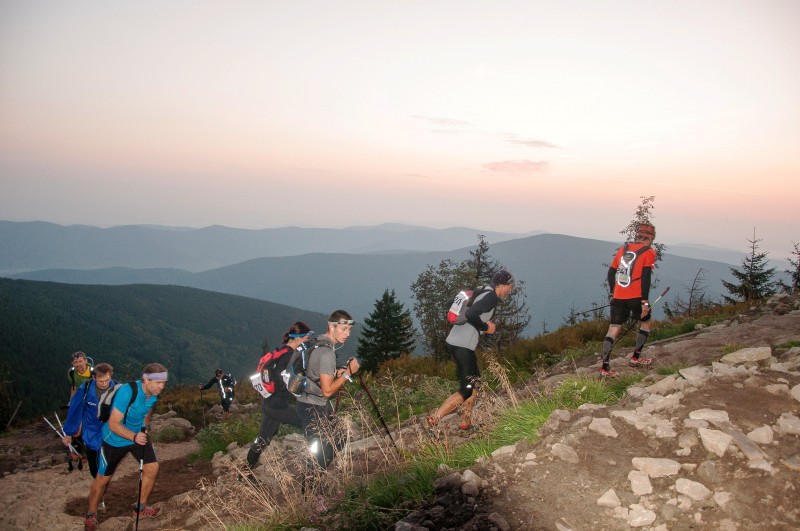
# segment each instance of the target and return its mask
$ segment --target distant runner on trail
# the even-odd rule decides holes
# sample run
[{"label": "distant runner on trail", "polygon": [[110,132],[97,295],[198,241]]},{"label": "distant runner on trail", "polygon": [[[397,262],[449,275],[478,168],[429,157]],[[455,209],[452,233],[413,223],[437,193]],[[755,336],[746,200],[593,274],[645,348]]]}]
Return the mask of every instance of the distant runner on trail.
[{"label": "distant runner on trail", "polygon": [[66,447],[71,444],[75,447],[76,440],[83,440],[90,472],[93,478],[97,476],[98,466],[98,457],[103,443],[101,429],[103,424],[97,417],[99,396],[111,386],[115,385],[112,379],[113,367],[106,363],[100,363],[95,368],[95,379],[85,381],[71,399],[67,416],[62,429],[66,435],[61,441]]},{"label": "distant runner on trail", "polygon": [[611,292],[610,311],[610,325],[604,341],[601,376],[614,377],[619,373],[610,369],[610,355],[616,340],[620,337],[621,328],[631,315],[639,319],[640,325],[633,354],[628,364],[633,367],[648,366],[652,360],[642,356],[642,349],[649,336],[651,325],[650,303],[648,299],[651,285],[651,277],[657,257],[656,252],[651,246],[655,238],[655,226],[648,224],[639,224],[635,242],[626,244],[619,248],[608,270],[607,278]]},{"label": "distant runner on trail", "polygon": [[161,515],[162,509],[146,504],[155,483],[159,467],[156,456],[150,437],[146,432],[156,403],[167,382],[168,374],[166,367],[158,363],[150,363],[143,368],[142,378],[130,384],[121,384],[114,397],[113,404],[108,422],[103,424],[102,430],[103,442],[99,458],[97,475],[91,485],[88,500],[88,511],[85,517],[84,526],[85,531],[95,531],[97,527],[97,510],[100,502],[119,463],[129,452],[140,464],[139,498],[132,506],[133,517],[154,518]]},{"label": "distant runner on trail", "polygon": [[508,297],[513,290],[514,278],[510,272],[504,269],[500,269],[492,275],[491,286],[479,293],[466,311],[466,322],[462,324],[455,324],[446,339],[447,350],[455,363],[460,385],[459,390],[447,398],[433,414],[427,417],[428,430],[434,431],[441,419],[462,405],[462,419],[459,428],[468,431],[476,429],[473,425],[471,415],[477,396],[477,386],[480,375],[475,351],[481,334],[495,334],[496,326],[492,319],[494,311],[500,300]]},{"label": "distant runner on trail", "polygon": [[[262,372],[258,375],[264,386],[269,385],[270,396],[263,398],[261,406],[262,416],[259,434],[250,448],[247,455],[247,464],[251,470],[255,468],[263,451],[268,447],[272,438],[283,423],[290,424],[298,428],[302,427],[296,409],[294,397],[288,390],[281,374],[287,367],[291,358],[313,334],[310,328],[306,323],[298,321],[292,324],[288,331],[282,336],[282,345],[273,351],[264,355],[259,364]],[[255,483],[255,478],[251,474],[244,477],[251,483]],[[264,382],[263,372],[268,373],[268,382]]]},{"label": "distant runner on trail", "polygon": [[68,371],[68,378],[70,385],[70,398],[74,395],[78,387],[84,382],[92,378],[94,371],[92,364],[88,362],[86,354],[80,350],[71,354],[71,362],[72,366]]},{"label": "distant runner on trail", "polygon": [[221,367],[215,370],[215,375],[210,379],[208,383],[204,385],[198,383],[198,387],[202,390],[210,389],[213,385],[217,384],[220,395],[221,405],[226,417],[227,417],[231,403],[234,401],[235,396],[234,387],[237,383],[231,374],[225,374]]}]

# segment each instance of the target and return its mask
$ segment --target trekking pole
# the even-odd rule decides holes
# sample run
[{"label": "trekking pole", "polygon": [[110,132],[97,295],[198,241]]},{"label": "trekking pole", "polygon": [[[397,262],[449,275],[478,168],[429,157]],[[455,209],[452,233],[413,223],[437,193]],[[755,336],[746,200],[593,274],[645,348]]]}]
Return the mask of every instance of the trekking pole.
[{"label": "trekking pole", "polygon": [[368,388],[364,382],[361,374],[359,371],[358,375],[359,381],[362,386],[366,392],[376,412],[378,417],[382,424],[390,440],[394,446],[399,453],[399,449],[391,434],[391,433],[377,405]]},{"label": "trekking pole", "polygon": [[[63,436],[67,436],[64,430],[59,416],[57,412],[53,412],[58,423],[60,429]],[[70,448],[78,458],[80,461],[81,455],[76,448],[71,445],[70,444]],[[79,462],[79,470],[82,469],[82,462]],[[70,454],[70,458],[72,458],[72,454]]]},{"label": "trekking pole", "polygon": [[591,313],[596,311],[602,309],[606,308],[610,306],[610,302],[609,304],[598,306],[589,310],[588,310],[581,312],[576,312],[575,315],[583,315]]},{"label": "trekking pole", "polygon": [[[43,417],[46,422],[56,433],[61,438],[65,437],[66,436],[62,428],[62,430],[57,429],[47,418],[43,416]],[[77,454],[77,451],[70,443],[69,448],[73,453]]]},{"label": "trekking pole", "polygon": [[[141,446],[140,451],[140,458],[138,492],[137,497],[136,512],[135,531],[138,531],[139,517],[141,509],[141,497],[143,478],[143,463],[145,446]],[[142,426],[141,431],[142,433],[146,433],[146,427]]]},{"label": "trekking pole", "polygon": [[[667,287],[650,305],[651,311],[652,313],[652,308],[667,294],[671,287]],[[636,325],[636,321],[630,324],[626,329],[619,337],[617,341],[623,337]]]}]

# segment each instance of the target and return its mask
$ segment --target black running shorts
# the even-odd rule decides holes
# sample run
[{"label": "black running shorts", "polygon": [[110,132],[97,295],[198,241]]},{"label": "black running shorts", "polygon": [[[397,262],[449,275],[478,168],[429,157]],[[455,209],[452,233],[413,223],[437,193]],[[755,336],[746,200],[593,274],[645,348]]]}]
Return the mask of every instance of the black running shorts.
[{"label": "black running shorts", "polygon": [[650,320],[652,311],[647,314],[644,318],[641,318],[642,307],[641,303],[642,299],[619,299],[613,298],[610,304],[610,325],[623,325],[629,318],[632,315],[641,322],[646,322]]},{"label": "black running shorts", "polygon": [[113,475],[118,465],[127,454],[131,453],[137,461],[143,456],[145,464],[157,462],[156,455],[150,439],[149,436],[147,442],[144,446],[133,444],[122,447],[116,447],[103,442],[101,450],[98,459],[98,468],[97,473],[104,476],[109,476]]}]

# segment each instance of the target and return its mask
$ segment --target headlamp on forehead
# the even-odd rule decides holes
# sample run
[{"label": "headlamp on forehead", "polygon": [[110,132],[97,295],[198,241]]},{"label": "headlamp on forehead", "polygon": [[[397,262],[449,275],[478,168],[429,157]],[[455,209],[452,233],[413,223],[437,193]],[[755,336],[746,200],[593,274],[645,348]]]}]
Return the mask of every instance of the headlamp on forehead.
[{"label": "headlamp on forehead", "polygon": [[340,321],[332,322],[328,322],[329,325],[354,325],[355,321],[353,320],[338,320]]}]

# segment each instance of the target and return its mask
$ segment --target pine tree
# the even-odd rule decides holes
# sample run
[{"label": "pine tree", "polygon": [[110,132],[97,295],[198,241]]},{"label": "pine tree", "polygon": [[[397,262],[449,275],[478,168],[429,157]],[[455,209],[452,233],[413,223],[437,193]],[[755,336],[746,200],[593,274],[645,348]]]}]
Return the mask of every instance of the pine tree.
[{"label": "pine tree", "polygon": [[737,279],[738,283],[722,281],[724,286],[733,297],[723,296],[725,300],[732,303],[738,300],[745,301],[757,301],[773,295],[776,291],[773,279],[775,268],[767,268],[767,253],[758,252],[758,243],[762,240],[756,239],[754,227],[753,240],[748,239],[750,246],[750,254],[741,260],[742,268],[739,270],[732,267],[730,269],[732,275]]},{"label": "pine tree", "polygon": [[786,260],[791,264],[789,269],[783,271],[789,275],[790,284],[788,285],[781,281],[780,284],[783,290],[790,293],[800,288],[800,244],[793,242],[793,252],[791,253],[794,259],[790,257]]},{"label": "pine tree", "polygon": [[363,331],[359,340],[356,353],[360,362],[362,370],[375,371],[382,362],[389,359],[398,357],[402,354],[413,352],[416,332],[412,324],[412,318],[410,312],[404,308],[403,304],[397,301],[395,291],[386,289],[380,300],[376,300],[373,312],[365,319]]}]

